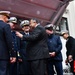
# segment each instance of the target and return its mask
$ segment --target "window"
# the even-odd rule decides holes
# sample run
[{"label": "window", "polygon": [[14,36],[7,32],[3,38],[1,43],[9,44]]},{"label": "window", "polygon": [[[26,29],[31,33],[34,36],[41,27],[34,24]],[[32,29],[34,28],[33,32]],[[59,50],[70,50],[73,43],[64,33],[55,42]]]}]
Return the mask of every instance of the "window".
[{"label": "window", "polygon": [[68,30],[68,27],[67,18],[64,18],[64,16],[61,20],[60,25],[59,23],[59,27],[60,31],[64,30]]},{"label": "window", "polygon": [[56,31],[61,32],[63,30],[68,30],[68,27],[67,18],[62,17],[62,18],[58,26],[56,27]]}]

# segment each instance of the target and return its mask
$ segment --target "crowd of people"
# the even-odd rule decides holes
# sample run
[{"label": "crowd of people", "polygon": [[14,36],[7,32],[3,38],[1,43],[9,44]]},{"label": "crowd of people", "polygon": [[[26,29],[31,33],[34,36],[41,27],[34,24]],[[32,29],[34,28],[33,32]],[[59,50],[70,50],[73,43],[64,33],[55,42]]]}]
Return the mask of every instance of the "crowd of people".
[{"label": "crowd of people", "polygon": [[[22,28],[22,32],[13,30],[15,26],[17,23],[17,18],[15,17],[10,17],[10,12],[8,11],[0,11],[0,75],[54,75],[56,70],[57,75],[63,75],[63,67],[62,63],[63,59],[61,51],[62,49],[62,43],[60,38],[59,35],[55,35],[53,29],[53,25],[51,24],[47,25],[44,27],[41,25],[39,20],[35,18],[31,18],[30,20],[25,20],[21,21],[20,26]],[[75,75],[75,56],[74,58],[75,50],[74,52],[75,39],[67,34],[69,33],[65,31],[63,31],[62,34],[63,38],[67,40],[66,45],[67,50],[66,55],[67,55],[66,62],[66,63],[70,63],[71,67],[71,70],[74,75]],[[32,31],[29,30],[32,29]],[[55,71],[54,69],[55,66]]]}]

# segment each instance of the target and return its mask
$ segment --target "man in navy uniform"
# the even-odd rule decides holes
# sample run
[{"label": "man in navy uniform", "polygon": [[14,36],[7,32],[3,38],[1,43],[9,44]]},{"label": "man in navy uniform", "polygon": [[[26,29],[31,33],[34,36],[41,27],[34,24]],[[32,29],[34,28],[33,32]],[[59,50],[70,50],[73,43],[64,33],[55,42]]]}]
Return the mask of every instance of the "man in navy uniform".
[{"label": "man in navy uniform", "polygon": [[17,18],[15,17],[10,17],[9,21],[8,19],[8,24],[10,25],[13,39],[12,41],[13,45],[12,49],[16,52],[16,57],[17,59],[15,63],[11,63],[10,66],[10,75],[18,75],[19,74],[19,70],[18,72],[19,68],[19,64],[18,59],[20,56],[19,57],[20,53],[19,55],[20,51],[20,38],[16,36],[15,31],[14,29],[16,24],[17,24]]},{"label": "man in navy uniform", "polygon": [[[16,61],[15,54],[15,53],[12,49],[12,36],[10,26],[6,23],[8,20],[8,19],[10,12],[8,11],[0,11],[0,75],[9,75],[9,58],[10,60],[10,62],[13,63]],[[10,59],[10,53],[12,56]]]},{"label": "man in navy uniform", "polygon": [[[27,56],[26,51],[27,42],[21,39],[20,54],[21,54],[22,62],[20,62],[20,75],[30,75],[30,69],[29,64],[27,60]],[[20,24],[21,27],[23,31],[22,34],[25,35],[29,36],[29,29],[30,31],[29,21],[27,20],[23,20]]]},{"label": "man in navy uniform", "polygon": [[48,46],[50,58],[48,60],[48,67],[47,65],[48,69],[48,75],[54,75],[54,67],[55,65],[55,69],[57,73],[57,75],[63,75],[62,61],[62,54],[61,53],[62,45],[59,35],[55,35],[53,30],[53,26],[54,25],[50,24],[45,26],[46,32],[48,35]]}]

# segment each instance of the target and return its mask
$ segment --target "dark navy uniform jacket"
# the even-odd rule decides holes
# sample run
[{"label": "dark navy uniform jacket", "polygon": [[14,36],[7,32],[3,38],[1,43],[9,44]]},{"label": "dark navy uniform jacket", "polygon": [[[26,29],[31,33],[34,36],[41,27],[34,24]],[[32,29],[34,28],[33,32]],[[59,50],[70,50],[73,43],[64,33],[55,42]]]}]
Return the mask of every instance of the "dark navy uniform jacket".
[{"label": "dark navy uniform jacket", "polygon": [[[5,59],[6,60],[9,59],[10,56],[10,53],[11,53],[12,56],[15,56],[15,52],[12,50],[12,34],[11,34],[11,30],[9,25],[0,20],[0,59]],[[9,52],[10,52],[10,53]]]},{"label": "dark navy uniform jacket", "polygon": [[51,57],[48,59],[53,60],[58,60],[62,61],[62,53],[61,55],[62,44],[59,36],[54,34],[52,34],[48,36],[48,46],[49,52],[56,52],[56,56],[55,57]]},{"label": "dark navy uniform jacket", "polygon": [[12,31],[12,35],[13,39],[12,41],[13,45],[12,49],[15,51],[16,51],[16,56],[21,57],[19,56],[18,55],[18,51],[20,54],[20,38],[16,36],[15,31]]},{"label": "dark navy uniform jacket", "polygon": [[[20,47],[21,51],[20,49],[21,56],[24,56],[22,57],[26,59],[24,60],[28,60],[26,58],[27,54],[26,56],[26,50],[27,42],[21,39],[20,43],[21,41]],[[23,35],[27,35],[23,32],[22,33]]]},{"label": "dark navy uniform jacket", "polygon": [[[20,74],[23,74],[26,75],[24,74],[29,75],[29,64],[27,60],[27,56],[26,51],[27,42],[21,39],[20,49],[20,53],[22,60],[22,62],[20,64]],[[21,34],[26,35],[24,32]]]}]

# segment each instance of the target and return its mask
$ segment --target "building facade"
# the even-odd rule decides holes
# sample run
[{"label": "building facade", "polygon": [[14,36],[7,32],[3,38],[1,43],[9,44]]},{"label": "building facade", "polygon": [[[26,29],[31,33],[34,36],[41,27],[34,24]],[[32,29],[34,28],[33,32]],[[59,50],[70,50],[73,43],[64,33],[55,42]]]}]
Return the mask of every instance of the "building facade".
[{"label": "building facade", "polygon": [[[69,31],[69,35],[73,36],[75,39],[75,0],[71,2],[70,3],[66,9],[62,17],[63,17],[59,26],[60,26],[60,31],[63,30],[68,30]],[[63,46],[62,50],[63,60],[63,67],[64,69],[68,67],[68,66],[65,65],[66,54],[66,50],[65,46],[66,40],[65,40],[61,37],[62,44]]]},{"label": "building facade", "polygon": [[69,34],[74,37],[75,37],[75,0],[71,2],[70,3],[66,9],[66,10],[63,15],[63,17],[67,19],[65,22],[68,22],[66,23],[69,31]]}]

